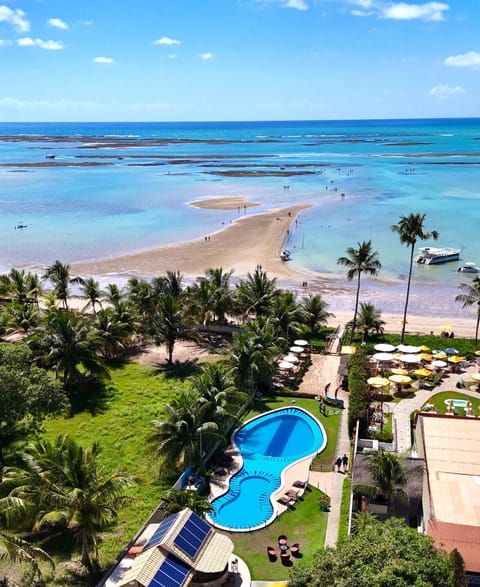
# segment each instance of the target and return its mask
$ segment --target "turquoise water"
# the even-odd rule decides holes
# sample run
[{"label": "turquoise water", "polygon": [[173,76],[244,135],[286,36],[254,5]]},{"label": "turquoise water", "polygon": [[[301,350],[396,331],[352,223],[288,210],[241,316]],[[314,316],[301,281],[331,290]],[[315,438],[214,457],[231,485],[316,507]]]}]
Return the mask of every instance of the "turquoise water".
[{"label": "turquoise water", "polygon": [[209,516],[212,523],[220,527],[236,531],[245,531],[265,526],[275,518],[276,512],[271,501],[272,494],[280,487],[284,470],[296,461],[314,455],[322,450],[326,444],[326,435],[321,424],[301,408],[281,408],[255,418],[249,421],[234,434],[233,439],[243,459],[243,468],[231,479],[228,492],[212,502],[214,510]]},{"label": "turquoise water", "polygon": [[[84,261],[148,249],[160,245],[192,239],[220,229],[238,217],[237,211],[203,210],[189,206],[188,202],[200,198],[224,196],[245,196],[264,205],[247,211],[248,215],[295,203],[311,203],[314,207],[302,213],[286,245],[293,253],[292,266],[311,270],[346,281],[335,260],[358,241],[370,239],[382,262],[381,280],[402,285],[408,270],[408,251],[389,228],[404,214],[416,212],[427,213],[426,228],[440,231],[439,246],[463,247],[460,263],[415,267],[414,283],[424,287],[419,298],[412,297],[412,311],[426,312],[421,299],[432,299],[432,286],[442,290],[450,302],[459,282],[472,278],[455,271],[465,261],[480,262],[479,232],[480,210],[480,119],[443,119],[433,120],[335,121],[188,123],[0,124],[0,229],[3,235],[0,259],[0,271],[17,265],[37,269],[60,257],[64,262]],[[82,167],[34,167],[45,163],[47,154],[55,154],[55,163],[88,163]],[[128,141],[122,147],[114,144],[99,144],[97,138]],[[387,294],[382,301],[384,310],[397,311]],[[20,222],[29,225],[26,230],[13,230]],[[375,303],[375,289],[372,285],[370,296]],[[278,177],[275,173],[297,174]],[[256,176],[240,176],[255,171]]]}]

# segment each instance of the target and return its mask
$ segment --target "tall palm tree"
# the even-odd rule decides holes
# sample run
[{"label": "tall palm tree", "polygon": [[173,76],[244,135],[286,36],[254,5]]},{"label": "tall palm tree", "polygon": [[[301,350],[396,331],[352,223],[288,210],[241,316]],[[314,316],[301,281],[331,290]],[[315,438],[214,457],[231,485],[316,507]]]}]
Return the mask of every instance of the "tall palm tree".
[{"label": "tall palm tree", "polygon": [[398,224],[390,226],[391,230],[399,235],[400,243],[410,248],[410,257],[409,270],[405,303],[402,324],[401,339],[401,343],[404,343],[405,330],[407,322],[407,314],[414,257],[414,252],[415,246],[418,240],[426,240],[432,238],[437,241],[439,234],[437,231],[425,231],[424,224],[426,218],[426,214],[414,213],[410,213],[408,216],[402,215],[399,220]]},{"label": "tall palm tree", "polygon": [[288,342],[289,337],[298,334],[301,328],[300,323],[301,312],[299,307],[296,302],[294,294],[290,292],[281,292],[274,300],[272,306],[271,315],[277,327],[279,336],[283,337]]},{"label": "tall palm tree", "polygon": [[226,321],[226,314],[232,310],[233,302],[233,293],[230,287],[230,280],[233,273],[233,269],[227,272],[224,272],[222,267],[211,268],[206,271],[206,276],[212,287],[212,309],[218,322],[223,323]]},{"label": "tall palm tree", "polygon": [[203,277],[197,280],[188,290],[188,304],[190,313],[199,323],[201,327],[205,328],[209,339],[211,338],[210,331],[210,324],[215,316],[213,308],[213,289],[210,281]]},{"label": "tall palm tree", "polygon": [[67,435],[56,437],[54,442],[42,440],[28,444],[22,456],[22,465],[5,469],[3,485],[12,488],[8,497],[19,499],[21,507],[26,509],[33,518],[32,529],[56,532],[60,529],[72,533],[81,545],[81,563],[88,567],[98,560],[97,538],[100,532],[110,526],[117,516],[117,508],[126,498],[125,489],[132,484],[131,478],[119,472],[105,473],[98,463],[100,448],[96,442],[90,448],[83,448]]},{"label": "tall palm tree", "polygon": [[[34,573],[34,577],[42,581],[42,573],[39,564],[40,561],[48,563],[52,571],[55,567],[53,559],[42,549],[33,545],[17,536],[13,532],[5,530],[0,530],[0,560],[15,564],[21,564],[26,563],[31,567]],[[9,499],[5,497],[5,502]]]},{"label": "tall palm tree", "polygon": [[381,317],[381,311],[376,308],[372,303],[368,303],[360,302],[360,310],[358,315],[357,324],[358,329],[362,332],[362,341],[366,341],[369,333],[373,332],[380,335],[384,331],[385,321]]},{"label": "tall palm tree", "polygon": [[474,351],[477,347],[479,330],[480,320],[480,277],[476,276],[473,279],[471,284],[467,283],[462,283],[458,286],[464,293],[456,296],[454,301],[461,303],[463,308],[469,307],[476,304],[477,308],[476,325],[475,334]]},{"label": "tall palm tree", "polygon": [[54,292],[57,299],[62,301],[64,309],[68,311],[69,286],[72,284],[83,284],[84,280],[80,277],[71,277],[70,266],[62,263],[57,259],[53,264],[46,269],[42,277],[43,280],[49,280],[52,284],[54,288]]},{"label": "tall palm tree", "polygon": [[106,308],[101,310],[96,314],[94,325],[96,333],[98,337],[99,351],[105,359],[112,359],[122,355],[126,350],[129,345],[133,331],[129,321],[122,318],[114,308]]},{"label": "tall palm tree", "polygon": [[248,316],[253,313],[256,317],[267,315],[271,308],[274,298],[278,295],[279,291],[276,287],[276,278],[270,279],[263,270],[257,268],[253,274],[248,273],[246,278],[239,281],[237,285],[236,293],[237,303],[244,316]]},{"label": "tall palm tree", "polygon": [[117,284],[107,284],[105,291],[102,291],[102,299],[109,303],[115,308],[120,304],[120,302],[124,301],[124,292],[119,288]]},{"label": "tall palm tree", "polygon": [[173,364],[173,354],[175,343],[179,340],[195,340],[198,334],[194,328],[192,318],[185,310],[184,305],[180,299],[168,294],[160,298],[153,314],[149,316],[151,332],[156,342],[165,344],[167,348],[168,358],[168,364]]},{"label": "tall palm tree", "polygon": [[102,306],[101,301],[103,294],[100,288],[98,281],[91,277],[88,277],[81,285],[81,289],[83,296],[87,299],[87,303],[81,311],[86,311],[90,306],[94,314],[96,314],[96,307],[97,303],[101,308]]},{"label": "tall palm tree", "polygon": [[323,300],[320,294],[310,294],[303,298],[300,304],[301,316],[301,322],[310,328],[310,333],[315,334],[317,327],[328,322],[329,318],[333,318],[334,314],[327,311],[328,304]]},{"label": "tall palm tree", "polygon": [[337,258],[337,264],[347,267],[347,279],[350,281],[357,277],[357,284],[354,315],[351,329],[350,344],[353,340],[355,332],[359,301],[359,297],[361,284],[361,274],[365,273],[372,276],[377,276],[381,268],[381,264],[378,257],[379,255],[378,251],[373,251],[371,241],[357,242],[358,248],[349,247],[346,251],[347,255]]},{"label": "tall palm tree", "polygon": [[167,516],[178,512],[187,507],[201,517],[210,512],[213,508],[207,497],[201,495],[195,490],[177,490],[172,487],[161,494],[162,506]]}]

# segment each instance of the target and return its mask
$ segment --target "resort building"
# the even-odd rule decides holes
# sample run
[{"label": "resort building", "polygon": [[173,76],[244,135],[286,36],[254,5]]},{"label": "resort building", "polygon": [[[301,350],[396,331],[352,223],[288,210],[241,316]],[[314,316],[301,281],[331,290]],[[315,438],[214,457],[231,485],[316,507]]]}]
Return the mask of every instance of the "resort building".
[{"label": "resort building", "polygon": [[227,537],[214,531],[203,519],[186,507],[185,509],[164,519],[161,523],[152,523],[145,526],[117,564],[101,585],[107,587],[214,587],[224,584],[229,574],[229,560],[234,548],[232,541]]},{"label": "resort building", "polygon": [[415,435],[417,455],[425,460],[422,503],[425,532],[434,539],[436,546],[444,549],[449,552],[456,548],[463,557],[469,585],[480,584],[480,420],[475,418],[420,413],[417,417]]}]

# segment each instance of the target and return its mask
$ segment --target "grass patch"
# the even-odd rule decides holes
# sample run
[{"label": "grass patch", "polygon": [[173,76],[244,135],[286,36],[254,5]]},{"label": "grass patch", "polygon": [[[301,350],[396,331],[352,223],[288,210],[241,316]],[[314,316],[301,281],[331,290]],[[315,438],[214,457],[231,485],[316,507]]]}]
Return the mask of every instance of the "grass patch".
[{"label": "grass patch", "polygon": [[291,558],[293,565],[298,567],[312,564],[314,553],[323,548],[325,537],[328,513],[320,511],[319,500],[321,493],[317,488],[309,487],[303,496],[303,500],[297,503],[294,509],[288,510],[280,516],[270,525],[265,528],[254,532],[239,533],[223,532],[235,543],[235,553],[247,562],[253,580],[288,580],[288,567],[282,565],[279,558],[276,562],[269,562],[266,549],[270,546],[275,547],[279,555],[277,540],[280,534],[285,534],[290,545],[298,541],[303,558]]},{"label": "grass patch", "polygon": [[339,525],[339,529],[337,541],[337,544],[340,544],[348,540],[348,527],[350,507],[350,498],[352,481],[350,477],[346,477],[343,482],[341,503],[340,512]]},{"label": "grass patch", "polygon": [[[457,391],[447,391],[438,393],[429,398],[426,403],[434,404],[438,414],[445,414],[448,408],[448,407],[444,400],[453,399],[457,399],[471,401],[474,414],[478,417],[480,416],[480,408],[479,399],[472,398],[472,397]],[[457,413],[460,415],[464,415],[464,408],[457,407]]]}]

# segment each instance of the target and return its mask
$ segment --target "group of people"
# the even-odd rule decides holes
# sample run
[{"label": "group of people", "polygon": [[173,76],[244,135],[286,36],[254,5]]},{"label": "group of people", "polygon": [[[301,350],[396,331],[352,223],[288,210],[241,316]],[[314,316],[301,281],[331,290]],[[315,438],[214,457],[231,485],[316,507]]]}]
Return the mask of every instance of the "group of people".
[{"label": "group of people", "polygon": [[[335,462],[335,466],[336,466],[338,472],[343,472],[346,473],[348,469],[348,458],[346,454],[344,454],[343,457],[338,456]],[[343,471],[342,471],[342,467],[343,467]]]}]

